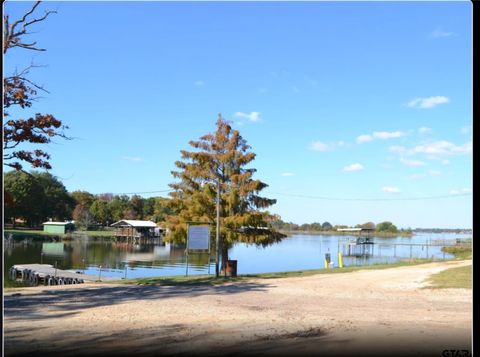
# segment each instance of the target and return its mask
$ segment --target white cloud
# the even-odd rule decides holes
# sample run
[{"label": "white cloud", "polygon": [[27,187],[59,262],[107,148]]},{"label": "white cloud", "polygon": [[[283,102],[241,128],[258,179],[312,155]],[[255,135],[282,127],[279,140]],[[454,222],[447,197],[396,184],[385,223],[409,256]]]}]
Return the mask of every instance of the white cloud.
[{"label": "white cloud", "polygon": [[396,138],[400,137],[405,136],[405,133],[400,131],[396,131],[394,132],[374,132],[373,135],[374,138],[385,140],[386,139]]},{"label": "white cloud", "polygon": [[376,131],[371,134],[364,134],[360,135],[356,138],[356,142],[360,144],[367,142],[373,141],[375,139],[388,140],[386,139],[398,138],[406,135],[406,133],[399,131],[388,132],[386,131]]},{"label": "white cloud", "polygon": [[449,98],[445,96],[429,96],[431,97],[420,98],[416,98],[410,101],[407,105],[408,107],[415,108],[421,108],[423,109],[432,108],[440,104],[445,104],[451,102]]},{"label": "white cloud", "polygon": [[401,161],[404,165],[412,167],[417,167],[425,165],[425,162],[418,160],[411,160],[403,158],[400,158],[400,163]]},{"label": "white cloud", "polygon": [[413,180],[421,179],[425,178],[429,176],[433,177],[442,175],[440,171],[432,170],[430,170],[426,172],[428,173],[418,173],[410,175],[409,178]]},{"label": "white cloud", "polygon": [[261,113],[253,111],[255,112],[246,113],[242,112],[236,112],[234,115],[235,117],[248,119],[250,121],[254,122],[258,122],[260,119],[260,114]]},{"label": "white cloud", "polygon": [[133,162],[140,162],[144,161],[144,159],[139,157],[133,157],[127,156],[123,156],[122,159],[127,160]]},{"label": "white cloud", "polygon": [[360,144],[361,143],[369,142],[373,140],[372,136],[367,134],[361,134],[363,135],[359,135],[356,139],[356,142]]},{"label": "white cloud", "polygon": [[427,127],[420,127],[418,130],[419,133],[423,135],[424,134],[426,134],[431,133],[432,129]]},{"label": "white cloud", "polygon": [[344,172],[348,172],[359,171],[364,169],[364,166],[359,163],[355,163],[344,167],[343,170]]},{"label": "white cloud", "polygon": [[411,153],[421,153],[431,155],[455,155],[470,154],[472,151],[472,141],[462,144],[464,145],[457,145],[448,141],[442,140],[440,141],[431,142],[419,145],[418,145],[411,149]]},{"label": "white cloud", "polygon": [[430,37],[437,38],[444,38],[453,36],[455,34],[452,32],[448,32],[443,30],[439,28],[436,29],[430,33]]},{"label": "white cloud", "polygon": [[470,188],[464,188],[462,189],[453,189],[449,191],[449,194],[452,195],[468,194],[472,193],[472,189]]},{"label": "white cloud", "polygon": [[403,146],[390,146],[389,149],[392,152],[402,155],[407,155],[424,154],[427,158],[432,159],[442,159],[442,164],[446,165],[450,162],[444,157],[459,155],[467,155],[472,153],[472,141],[467,142],[461,145],[457,145],[451,142],[443,140],[427,142],[415,146],[411,148],[407,148]]},{"label": "white cloud", "polygon": [[382,191],[388,193],[399,193],[401,192],[399,188],[397,187],[382,187]]},{"label": "white cloud", "polygon": [[334,150],[334,149],[333,145],[329,144],[319,141],[315,141],[310,144],[310,149],[313,150],[323,152],[330,151]]},{"label": "white cloud", "polygon": [[294,174],[290,172],[284,172],[280,175],[286,177],[294,176]]},{"label": "white cloud", "polygon": [[349,147],[349,143],[345,142],[346,141],[338,140],[340,141],[333,142],[329,142],[315,141],[310,144],[309,148],[312,150],[324,152],[327,151],[333,151],[339,148]]},{"label": "white cloud", "polygon": [[196,80],[193,84],[196,86],[203,86],[205,83],[203,81],[199,80],[197,82]]}]

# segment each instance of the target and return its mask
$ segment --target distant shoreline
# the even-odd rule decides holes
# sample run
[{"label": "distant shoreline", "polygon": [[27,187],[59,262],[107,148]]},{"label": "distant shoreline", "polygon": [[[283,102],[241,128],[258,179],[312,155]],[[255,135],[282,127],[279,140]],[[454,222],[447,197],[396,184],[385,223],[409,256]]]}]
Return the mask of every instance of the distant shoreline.
[{"label": "distant shoreline", "polygon": [[[357,232],[349,232],[327,231],[308,231],[292,230],[294,231],[279,230],[279,232],[288,235],[297,234],[320,235],[344,236],[358,236]],[[409,237],[413,236],[416,232],[398,232],[394,233],[386,232],[376,232],[367,235],[365,234],[360,235],[363,237],[367,236],[372,237],[391,237],[404,236]]]}]

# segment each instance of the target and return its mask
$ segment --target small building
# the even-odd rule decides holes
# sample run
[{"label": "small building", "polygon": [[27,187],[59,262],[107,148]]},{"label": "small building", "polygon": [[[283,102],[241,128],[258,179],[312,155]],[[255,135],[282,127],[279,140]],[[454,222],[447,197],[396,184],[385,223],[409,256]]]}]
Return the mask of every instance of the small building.
[{"label": "small building", "polygon": [[56,222],[50,221],[48,222],[44,222],[43,225],[43,231],[48,233],[57,234],[64,234],[68,233],[73,232],[74,228],[74,224],[70,222]]},{"label": "small building", "polygon": [[161,236],[162,230],[158,227],[156,223],[151,221],[137,220],[121,220],[110,225],[116,228],[114,234],[115,237],[138,238],[153,238]]}]

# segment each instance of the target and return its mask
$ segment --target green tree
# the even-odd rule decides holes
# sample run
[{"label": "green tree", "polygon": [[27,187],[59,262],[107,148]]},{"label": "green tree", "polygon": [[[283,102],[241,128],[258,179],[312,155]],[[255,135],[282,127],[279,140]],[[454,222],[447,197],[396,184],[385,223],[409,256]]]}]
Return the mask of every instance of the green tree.
[{"label": "green tree", "polygon": [[121,196],[115,196],[108,204],[112,217],[113,221],[118,221],[124,219],[134,219],[134,213],[130,203],[129,197],[126,194]]},{"label": "green tree", "polygon": [[375,223],[371,222],[367,222],[362,224],[361,223],[360,228],[369,229],[375,230],[376,228],[376,227]]},{"label": "green tree", "polygon": [[99,223],[103,226],[107,226],[111,223],[113,223],[113,220],[112,215],[110,211],[110,208],[107,201],[100,199],[96,199],[90,207],[89,212],[92,216],[93,220]]},{"label": "green tree", "polygon": [[322,230],[327,231],[329,231],[333,229],[332,223],[331,225],[330,223],[326,221],[326,223],[325,221],[322,225]]},{"label": "green tree", "polygon": [[144,219],[149,220],[153,220],[154,213],[155,207],[155,198],[153,197],[151,197],[144,200],[143,209],[143,215]]},{"label": "green tree", "polygon": [[55,177],[49,173],[45,172],[39,173],[36,172],[32,174],[42,188],[44,196],[42,204],[42,216],[46,214],[46,218],[50,218],[55,221],[63,221],[67,219],[71,219],[73,210],[75,206],[75,201],[68,192],[62,182],[61,182]]},{"label": "green tree", "polygon": [[309,231],[310,229],[310,224],[305,223],[301,225],[300,228],[301,231]]},{"label": "green tree", "polygon": [[94,195],[86,191],[73,191],[71,194],[77,205],[79,204],[83,206],[84,208],[88,210],[95,200],[96,199]]},{"label": "green tree", "polygon": [[134,219],[142,220],[143,218],[143,210],[144,202],[143,198],[138,195],[133,195],[130,200],[130,202],[131,208],[134,214]]},{"label": "green tree", "polygon": [[[198,151],[181,151],[182,160],[175,163],[179,171],[172,171],[172,176],[180,181],[169,185],[175,190],[170,193],[171,198],[171,206],[174,214],[167,217],[166,224],[170,230],[167,239],[185,241],[186,237],[186,224],[190,221],[210,222],[214,226],[216,219],[216,208],[217,182],[220,188],[220,209],[221,231],[220,245],[223,268],[228,258],[228,250],[234,242],[242,241],[250,243],[265,244],[273,240],[280,239],[281,235],[272,231],[259,233],[258,227],[266,227],[274,217],[264,210],[274,204],[276,200],[262,197],[258,194],[268,185],[252,178],[257,169],[245,167],[255,159],[255,154],[249,151],[250,147],[237,130],[233,130],[225,120],[219,117],[215,132],[202,136],[199,141],[190,141],[189,144]],[[215,229],[211,229],[213,239]],[[248,227],[254,229],[244,229]]]},{"label": "green tree", "polygon": [[377,224],[376,229],[378,232],[382,232],[397,233],[398,231],[397,227],[391,222],[387,221]]},{"label": "green tree", "polygon": [[30,227],[38,227],[43,222],[49,219],[62,221],[71,218],[73,209],[75,202],[68,193],[64,185],[55,177],[49,173],[42,173],[34,172],[28,173],[21,171],[10,171],[4,175],[4,189],[9,198],[5,207],[5,219],[15,222],[15,218],[21,218],[25,220]]},{"label": "green tree", "polygon": [[9,171],[4,176],[4,187],[5,195],[10,198],[7,205],[5,207],[4,217],[6,221],[12,220],[11,221],[15,227],[15,219],[20,218],[25,220],[28,226],[32,227],[40,224],[42,220],[42,202],[44,198],[44,193],[42,187],[33,175],[27,173],[22,171]]}]

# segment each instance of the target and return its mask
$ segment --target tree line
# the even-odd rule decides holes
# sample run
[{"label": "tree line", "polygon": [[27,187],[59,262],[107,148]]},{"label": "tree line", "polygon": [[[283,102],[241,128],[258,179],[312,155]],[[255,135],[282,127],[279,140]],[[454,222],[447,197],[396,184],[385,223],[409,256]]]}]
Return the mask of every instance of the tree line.
[{"label": "tree line", "polygon": [[[113,223],[122,219],[149,220],[159,223],[164,222],[170,216],[174,215],[173,201],[169,198],[159,197],[144,198],[138,195],[129,196],[125,195],[114,195],[110,193],[98,194],[93,194],[87,191],[77,191],[69,192],[58,178],[47,172],[36,172],[10,171],[4,175],[5,223],[15,224],[17,220],[21,220],[27,227],[40,227],[42,223],[49,220],[58,221],[74,220],[78,228],[89,229],[108,226]],[[329,221],[299,224],[290,222],[285,222],[276,214],[270,222],[273,229],[277,231],[323,232],[334,231],[341,228],[349,228],[345,225],[332,225]],[[373,229],[378,232],[398,233],[398,228],[392,223],[387,221],[376,224],[372,222],[355,225],[359,227]]]},{"label": "tree line", "polygon": [[406,229],[398,229],[392,222],[386,221],[376,224],[372,222],[367,222],[362,224],[358,224],[353,227],[350,227],[346,225],[332,225],[330,222],[326,221],[322,223],[316,222],[310,223],[298,224],[290,222],[284,222],[279,218],[272,222],[272,226],[276,229],[280,231],[292,232],[296,231],[303,232],[328,232],[337,231],[337,229],[346,228],[362,228],[371,229],[379,233],[390,233],[409,232],[413,231],[410,228]]},{"label": "tree line", "polygon": [[151,220],[157,222],[161,222],[172,212],[168,204],[169,199],[161,197],[144,198],[137,195],[130,196],[124,195],[114,195],[110,193],[96,195],[85,191],[77,191],[69,192],[58,178],[47,172],[28,172],[14,170],[4,174],[4,221],[14,226],[20,221],[26,226],[32,228],[40,227],[42,223],[49,220],[58,221],[74,220],[78,228],[91,229],[97,227],[108,226],[118,220],[125,219]]}]

